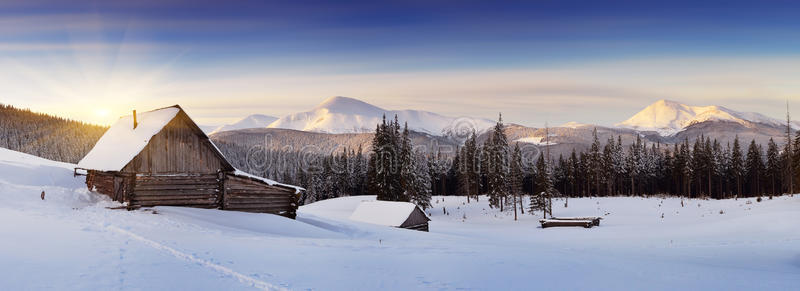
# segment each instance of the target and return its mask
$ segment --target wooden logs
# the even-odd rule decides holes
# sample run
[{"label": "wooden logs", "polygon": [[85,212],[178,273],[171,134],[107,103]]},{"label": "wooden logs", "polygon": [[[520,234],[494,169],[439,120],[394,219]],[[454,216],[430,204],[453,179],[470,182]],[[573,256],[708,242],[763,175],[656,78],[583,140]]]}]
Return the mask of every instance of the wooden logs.
[{"label": "wooden logs", "polygon": [[564,220],[544,219],[539,220],[542,228],[555,227],[572,227],[576,226],[581,227],[590,228],[594,226],[594,222],[591,220]]}]

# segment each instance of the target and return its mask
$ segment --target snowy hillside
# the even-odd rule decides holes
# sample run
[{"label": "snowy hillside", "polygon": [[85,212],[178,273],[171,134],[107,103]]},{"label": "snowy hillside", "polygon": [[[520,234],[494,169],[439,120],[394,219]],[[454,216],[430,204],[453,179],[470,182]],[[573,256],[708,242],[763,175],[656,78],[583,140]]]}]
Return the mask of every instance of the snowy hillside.
[{"label": "snowy hillside", "polygon": [[[486,197],[468,204],[463,196],[433,197],[429,233],[393,228],[349,220],[360,202],[376,200],[374,196],[347,197],[322,201],[299,208],[297,221],[274,215],[173,207],[158,207],[133,211],[109,209],[121,205],[86,189],[82,177],[72,178],[72,164],[58,163],[7,150],[0,150],[0,222],[0,290],[110,290],[114,289],[157,290],[447,290],[451,289],[508,290],[534,289],[551,290],[732,290],[796,290],[800,259],[797,246],[800,239],[800,196],[785,196],[759,202],[752,199],[726,200],[690,200],[628,197],[570,199],[566,209],[562,199],[554,202],[554,213],[561,216],[603,215],[600,228],[538,228],[537,215],[524,214],[515,222],[512,212],[489,208]],[[41,190],[46,192],[45,201],[40,198]]]},{"label": "snowy hillside", "polygon": [[72,164],[54,161],[49,160],[4,148],[0,148],[0,183],[13,183],[17,185],[42,186],[42,187],[51,186],[85,187],[82,181],[79,181],[73,178],[73,170],[76,165]]},{"label": "snowy hillside", "polygon": [[[774,119],[755,112],[740,112],[732,110],[719,106],[691,106],[668,100],[660,100],[645,108],[630,118],[616,125],[620,127],[629,128],[642,131],[655,131],[664,136],[674,135],[690,125],[707,121],[728,121],[746,125],[750,123],[756,123],[771,126],[785,126],[785,120]],[[794,122],[792,126],[800,128],[800,123]]]},{"label": "snowy hillside", "polygon": [[469,133],[473,129],[480,133],[494,125],[494,121],[467,117],[449,117],[426,111],[412,110],[386,110],[356,99],[345,97],[336,96],[327,99],[309,111],[289,115],[279,119],[268,126],[270,128],[279,128],[328,133],[352,133],[373,132],[377,124],[381,122],[383,115],[390,119],[397,115],[400,122],[408,122],[409,129],[433,135],[463,136]]},{"label": "snowy hillside", "polygon": [[278,119],[278,118],[271,116],[260,114],[254,114],[246,117],[234,123],[220,126],[211,131],[209,134],[212,134],[224,131],[229,131],[234,130],[254,128],[264,128],[266,127]]}]

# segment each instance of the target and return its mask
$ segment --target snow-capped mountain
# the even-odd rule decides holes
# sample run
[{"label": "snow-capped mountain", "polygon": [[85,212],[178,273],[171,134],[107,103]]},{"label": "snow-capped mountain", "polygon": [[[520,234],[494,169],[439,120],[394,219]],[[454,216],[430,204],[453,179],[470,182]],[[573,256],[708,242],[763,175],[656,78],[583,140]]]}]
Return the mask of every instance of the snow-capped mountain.
[{"label": "snow-capped mountain", "polygon": [[[724,121],[737,123],[746,126],[750,126],[754,124],[761,124],[776,127],[785,126],[785,120],[771,118],[755,112],[739,112],[720,106],[691,106],[668,100],[659,100],[645,108],[627,120],[617,124],[618,127],[628,128],[640,131],[654,131],[663,136],[672,136],[689,126],[695,124],[708,121]],[[794,121],[792,127],[800,127],[800,124]]]},{"label": "snow-capped mountain", "polygon": [[224,131],[253,128],[262,128],[266,127],[270,124],[279,119],[278,118],[271,116],[259,114],[254,114],[246,117],[232,124],[220,126],[211,131],[210,134],[212,134]]},{"label": "snow-capped mountain", "polygon": [[292,114],[281,118],[270,124],[268,128],[277,128],[326,133],[354,133],[373,132],[377,124],[381,122],[384,115],[390,120],[396,115],[401,123],[408,122],[409,129],[437,136],[463,137],[469,134],[473,129],[479,133],[484,131],[494,125],[494,121],[486,119],[463,117],[449,117],[426,111],[412,110],[387,110],[353,98],[337,96],[327,99],[309,111]]}]

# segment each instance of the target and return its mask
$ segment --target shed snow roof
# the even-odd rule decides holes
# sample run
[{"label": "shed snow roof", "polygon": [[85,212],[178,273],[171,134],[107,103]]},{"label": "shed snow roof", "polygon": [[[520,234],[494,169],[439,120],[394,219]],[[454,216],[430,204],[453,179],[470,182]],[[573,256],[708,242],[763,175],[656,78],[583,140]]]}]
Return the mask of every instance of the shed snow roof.
[{"label": "shed snow roof", "polygon": [[143,150],[153,136],[160,132],[181,110],[178,106],[173,106],[146,112],[137,113],[137,127],[133,129],[133,115],[123,116],[109,128],[92,149],[78,164],[79,168],[89,169],[103,171],[120,171],[134,158]]},{"label": "shed snow roof", "polygon": [[350,217],[350,220],[395,227],[401,226],[409,217],[417,207],[415,204],[407,202],[379,201],[363,201],[359,205]]},{"label": "shed snow roof", "polygon": [[234,176],[243,177],[252,179],[260,181],[272,186],[281,186],[287,188],[293,188],[296,194],[306,190],[304,188],[297,186],[286,184],[281,183],[273,180],[262,177],[256,176],[240,170],[236,169],[233,173]]}]

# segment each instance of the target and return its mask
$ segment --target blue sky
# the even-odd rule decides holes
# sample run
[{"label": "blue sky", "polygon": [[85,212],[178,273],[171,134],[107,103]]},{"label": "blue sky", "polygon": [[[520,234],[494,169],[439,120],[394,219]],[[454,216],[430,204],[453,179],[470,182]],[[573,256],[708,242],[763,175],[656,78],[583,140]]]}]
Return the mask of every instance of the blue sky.
[{"label": "blue sky", "polygon": [[491,118],[502,110],[510,121],[534,126],[572,121],[612,124],[623,120],[650,103],[665,97],[695,105],[713,104],[780,117],[787,98],[798,108],[800,97],[797,81],[800,45],[800,5],[795,2],[677,1],[190,1],[34,1],[0,3],[0,78],[10,85],[0,89],[1,102],[94,122],[107,123],[133,108],[146,108],[180,103],[204,124],[224,123],[254,112],[278,116],[310,108],[330,95],[342,95],[358,98],[389,109],[423,109],[450,115],[471,115]]}]

